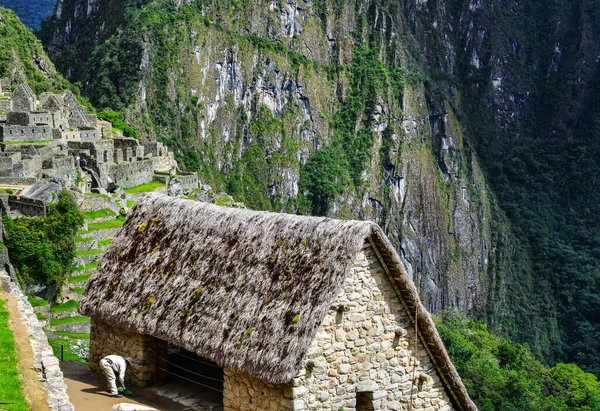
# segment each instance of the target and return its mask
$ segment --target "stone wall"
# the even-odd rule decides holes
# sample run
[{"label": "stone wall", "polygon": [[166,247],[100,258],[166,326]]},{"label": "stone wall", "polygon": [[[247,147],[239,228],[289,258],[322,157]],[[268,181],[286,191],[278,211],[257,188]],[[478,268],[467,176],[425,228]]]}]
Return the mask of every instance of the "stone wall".
[{"label": "stone wall", "polygon": [[30,120],[32,124],[45,125],[52,125],[52,119],[50,113],[46,112],[33,112],[31,113],[30,114]]},{"label": "stone wall", "polygon": [[197,173],[191,173],[189,174],[183,174],[177,177],[181,183],[184,190],[184,192],[190,191],[190,192],[199,188],[199,181]]},{"label": "stone wall", "polygon": [[12,102],[10,99],[6,98],[0,98],[0,112],[3,113],[8,113],[12,111]]},{"label": "stone wall", "polygon": [[77,173],[75,167],[75,159],[71,156],[65,156],[63,157],[56,157],[46,161],[43,166],[45,175],[50,178],[55,178],[65,182],[75,183],[77,177]]},{"label": "stone wall", "polygon": [[34,356],[34,366],[35,370],[41,373],[41,379],[44,383],[48,396],[48,405],[51,410],[56,411],[73,411],[74,407],[70,402],[63,376],[58,359],[54,356],[53,351],[49,344],[46,335],[31,306],[26,297],[16,283],[12,281],[10,277],[5,271],[0,269],[0,283],[5,291],[10,292],[17,300],[21,318],[25,325],[30,339],[30,343]]},{"label": "stone wall", "polygon": [[11,169],[17,165],[17,164],[21,162],[21,153],[0,153],[0,170],[7,170],[5,169],[13,170]]},{"label": "stone wall", "polygon": [[17,126],[5,125],[0,127],[0,141],[26,141],[49,140],[53,140],[53,131],[51,125],[33,126]]},{"label": "stone wall", "polygon": [[29,126],[35,124],[31,120],[29,113],[15,111],[7,113],[6,124],[8,125],[12,125]]},{"label": "stone wall", "polygon": [[245,374],[239,373],[228,369],[224,369],[224,397],[223,399],[224,411],[238,410],[243,411],[282,410],[293,411],[292,392],[292,385],[273,385]]},{"label": "stone wall", "polygon": [[60,134],[60,139],[67,141],[76,141],[91,142],[100,140],[100,138],[97,129],[91,130],[77,130],[62,132]]},{"label": "stone wall", "polygon": [[[224,396],[227,400],[224,411],[253,409],[254,397],[268,398],[271,410],[338,410],[341,406],[346,411],[378,410],[447,411],[453,408],[431,360],[420,340],[415,346],[415,330],[383,268],[370,246],[366,244],[364,249],[360,252],[336,300],[318,331],[305,360],[305,367],[292,382],[291,394],[287,392],[285,386],[277,387],[270,386],[258,380],[226,373]],[[288,407],[291,398],[292,408]]]},{"label": "stone wall", "polygon": [[8,204],[11,211],[11,216],[28,216],[26,217],[45,216],[46,214],[46,207],[43,201],[29,198],[25,197],[20,197],[13,195],[9,196]]},{"label": "stone wall", "polygon": [[[382,266],[370,246],[366,244],[365,248],[361,251],[337,298],[333,308],[327,315],[307,355],[307,366],[293,382],[294,409],[329,410],[343,406],[345,411],[350,411],[361,408],[379,410],[449,410],[453,408],[433,364],[420,340],[415,346],[415,330]],[[362,400],[363,404],[357,404],[357,399]]]},{"label": "stone wall", "polygon": [[96,319],[92,318],[91,322],[90,345],[90,354],[89,365],[92,370],[100,371],[99,363],[102,358],[108,355],[114,354],[124,356],[128,356],[133,358],[133,364],[127,368],[126,376],[126,380],[129,384],[142,387],[150,384],[154,380],[155,360],[156,362],[155,354],[161,343],[158,339],[150,336],[146,336],[131,332],[117,327],[113,327]]},{"label": "stone wall", "polygon": [[143,161],[123,162],[110,165],[110,172],[109,174],[115,184],[119,185],[120,187],[127,188],[133,187],[153,181],[154,172],[152,160],[141,160]]},{"label": "stone wall", "polygon": [[27,186],[35,184],[38,180],[38,179],[34,178],[30,178],[8,177],[0,177],[0,185],[8,185]]}]

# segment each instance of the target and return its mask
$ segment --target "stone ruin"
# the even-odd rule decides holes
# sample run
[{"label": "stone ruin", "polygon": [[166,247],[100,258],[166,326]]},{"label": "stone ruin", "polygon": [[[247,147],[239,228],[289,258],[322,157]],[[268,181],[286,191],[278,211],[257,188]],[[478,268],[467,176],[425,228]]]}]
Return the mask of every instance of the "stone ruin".
[{"label": "stone ruin", "polygon": [[[27,84],[18,84],[11,93],[11,82],[0,78],[0,187],[29,186],[41,180],[53,181],[67,187],[76,186],[79,191],[107,194],[119,188],[130,188],[153,181],[157,172],[161,175],[173,175],[179,170],[173,154],[162,143],[154,142],[143,145],[136,139],[124,137],[120,131],[113,128],[110,122],[99,119],[78,102],[74,94],[69,91],[58,93],[43,93],[38,97]],[[22,211],[23,215],[39,215],[41,211],[33,212],[28,201],[22,201],[15,195],[12,205],[28,204]],[[198,188],[197,176],[193,175],[185,180],[188,191]]]}]

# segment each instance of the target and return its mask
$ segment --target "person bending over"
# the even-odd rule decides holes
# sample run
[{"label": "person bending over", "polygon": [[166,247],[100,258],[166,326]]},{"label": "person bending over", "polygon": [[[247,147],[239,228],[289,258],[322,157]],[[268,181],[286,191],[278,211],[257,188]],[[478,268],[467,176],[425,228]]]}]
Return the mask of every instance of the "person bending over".
[{"label": "person bending over", "polygon": [[104,372],[107,379],[108,389],[112,397],[119,398],[123,396],[117,389],[116,380],[116,376],[118,375],[120,384],[124,391],[126,390],[125,381],[124,381],[127,363],[132,364],[132,357],[123,357],[116,355],[109,355],[101,359],[100,365]]}]

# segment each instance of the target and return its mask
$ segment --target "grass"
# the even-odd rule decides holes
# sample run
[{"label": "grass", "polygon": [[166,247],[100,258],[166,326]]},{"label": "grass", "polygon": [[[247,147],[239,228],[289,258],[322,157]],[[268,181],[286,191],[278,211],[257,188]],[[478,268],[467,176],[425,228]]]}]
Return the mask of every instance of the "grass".
[{"label": "grass", "polygon": [[25,141],[3,141],[4,144],[10,145],[14,145],[33,144],[46,144],[54,141],[52,140],[29,140]]},{"label": "grass", "polygon": [[88,275],[82,275],[78,276],[70,277],[68,281],[71,283],[77,283],[87,281],[91,276],[91,274],[86,274]]},{"label": "grass", "polygon": [[5,244],[1,241],[0,242],[0,250],[2,248],[6,248]]},{"label": "grass", "polygon": [[132,208],[135,203],[135,201],[133,200],[127,200],[127,208]]},{"label": "grass", "polygon": [[70,338],[77,339],[85,339],[89,340],[90,338],[90,334],[88,333],[76,333],[61,331],[55,331],[54,334]]},{"label": "grass", "polygon": [[71,291],[76,294],[78,295],[82,295],[84,291],[84,288],[78,288],[74,287],[76,288],[70,288],[70,292]]},{"label": "grass", "polygon": [[90,250],[81,250],[76,252],[76,256],[82,256],[89,255],[93,255],[102,253],[102,251],[97,249],[94,249]]},{"label": "grass", "polygon": [[113,240],[111,239],[106,239],[98,242],[98,246],[100,247],[104,247],[109,245],[111,244]]},{"label": "grass", "polygon": [[122,226],[124,222],[124,217],[120,216],[116,216],[118,217],[114,220],[112,220],[100,222],[89,223],[88,226],[89,231],[99,230],[104,229],[117,228]]},{"label": "grass", "polygon": [[39,321],[43,321],[47,320],[47,317],[41,314],[36,312],[35,314],[37,318]]},{"label": "grass", "polygon": [[17,366],[17,359],[13,334],[8,325],[9,314],[6,308],[6,304],[4,300],[0,300],[0,395],[0,403],[12,403],[8,409],[12,411],[25,411],[29,409],[23,394]]},{"label": "grass", "polygon": [[33,307],[45,306],[48,305],[48,301],[44,299],[40,298],[30,294],[29,295],[28,293],[27,298],[29,302],[32,306]]},{"label": "grass", "polygon": [[85,219],[93,219],[111,216],[115,216],[116,214],[115,212],[109,209],[105,208],[104,209],[89,211],[81,213],[83,214]]},{"label": "grass", "polygon": [[95,197],[106,198],[110,198],[110,196],[109,195],[92,192],[90,192],[85,195],[87,195]]},{"label": "grass", "polygon": [[75,317],[68,317],[56,319],[50,319],[50,326],[56,326],[66,324],[78,323],[83,322],[89,321],[89,317],[77,316]]},{"label": "grass", "polygon": [[61,339],[48,339],[49,344],[52,348],[55,356],[60,359],[61,357],[61,344],[63,347],[64,358],[63,356],[64,361],[77,361],[82,363],[87,364],[87,361],[79,357],[77,354],[73,353],[69,342]]},{"label": "grass", "polygon": [[57,313],[71,310],[76,309],[78,305],[77,301],[73,300],[68,300],[67,302],[60,304],[52,305],[50,308],[50,313]]},{"label": "grass", "polygon": [[134,187],[124,189],[125,193],[129,194],[133,194],[152,191],[158,188],[166,186],[165,185],[165,184],[157,181],[154,181]]},{"label": "grass", "polygon": [[80,265],[76,267],[71,271],[73,272],[78,272],[83,271],[87,269],[93,269],[98,267],[99,262],[95,261],[96,262],[92,262],[85,265]]},{"label": "grass", "polygon": [[92,237],[76,237],[75,240],[75,242],[87,242],[92,241],[95,239]]}]

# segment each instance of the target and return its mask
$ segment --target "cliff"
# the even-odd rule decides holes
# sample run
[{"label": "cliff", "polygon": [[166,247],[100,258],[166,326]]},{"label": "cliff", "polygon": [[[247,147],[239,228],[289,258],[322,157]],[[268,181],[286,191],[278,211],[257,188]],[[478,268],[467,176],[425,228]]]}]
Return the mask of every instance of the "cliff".
[{"label": "cliff", "polygon": [[218,190],[225,190],[252,208],[374,220],[382,226],[399,251],[429,310],[437,312],[450,306],[487,320],[491,326],[527,343],[548,361],[568,358],[596,371],[593,351],[600,339],[582,344],[585,329],[600,330],[591,308],[599,286],[596,226],[597,196],[585,189],[587,178],[598,179],[597,132],[598,104],[593,101],[598,51],[598,18],[594,1],[561,2],[434,1],[334,0],[175,1],[58,0],[53,18],[41,33],[46,48],[61,71],[80,83],[95,105],[121,108],[129,120],[142,130],[142,138],[166,142],[175,152],[180,162]]}]

